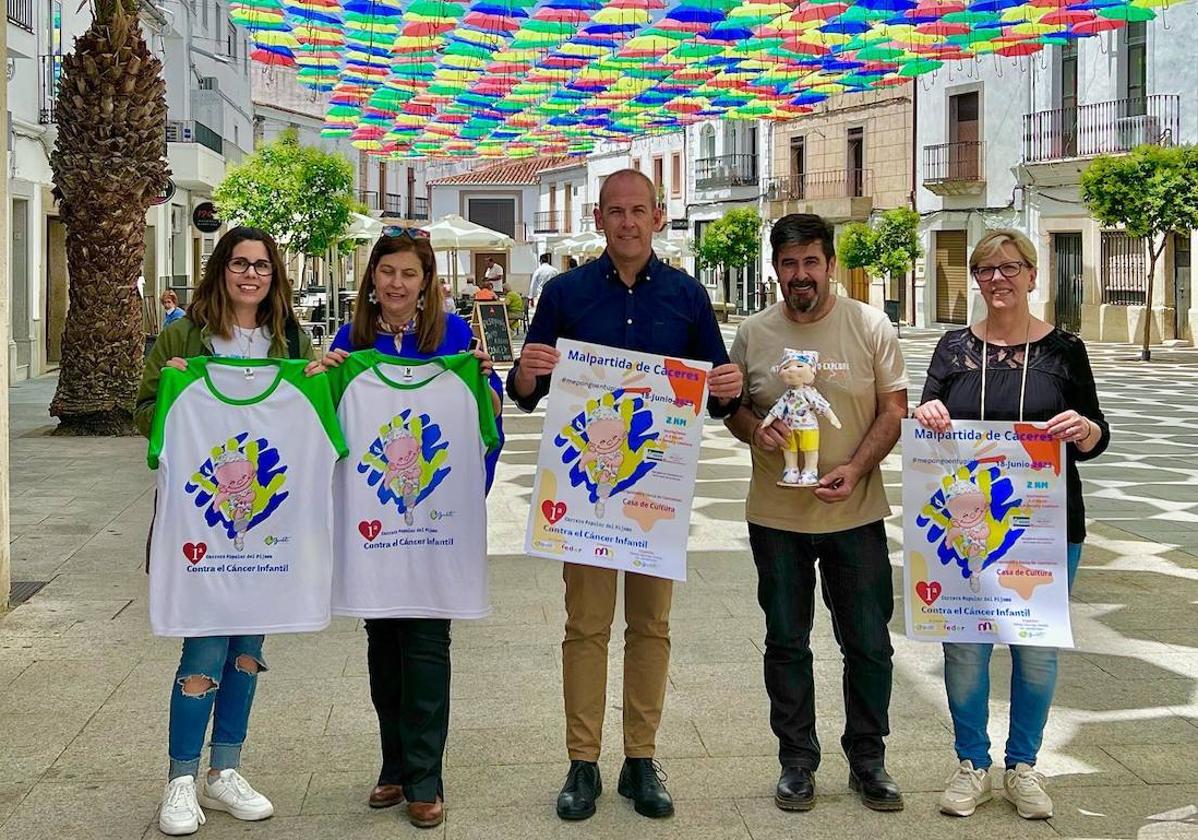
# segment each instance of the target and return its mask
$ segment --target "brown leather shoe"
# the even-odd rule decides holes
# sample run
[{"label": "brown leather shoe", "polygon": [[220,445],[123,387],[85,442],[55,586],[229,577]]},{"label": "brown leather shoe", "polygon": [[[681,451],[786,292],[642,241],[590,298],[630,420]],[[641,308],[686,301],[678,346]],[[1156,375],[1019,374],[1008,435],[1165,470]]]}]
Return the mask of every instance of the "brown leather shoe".
[{"label": "brown leather shoe", "polygon": [[368,803],[371,808],[380,809],[392,807],[404,801],[403,789],[401,785],[388,784],[375,786],[368,797]]},{"label": "brown leather shoe", "polygon": [[409,820],[413,826],[420,828],[432,828],[440,825],[444,819],[444,807],[441,798],[437,797],[434,802],[409,802],[407,806]]}]

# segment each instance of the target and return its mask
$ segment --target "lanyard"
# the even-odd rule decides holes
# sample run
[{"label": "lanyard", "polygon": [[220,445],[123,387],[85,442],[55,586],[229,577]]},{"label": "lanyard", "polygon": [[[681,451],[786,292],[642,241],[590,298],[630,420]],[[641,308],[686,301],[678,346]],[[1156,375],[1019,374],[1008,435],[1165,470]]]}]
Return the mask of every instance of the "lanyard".
[{"label": "lanyard", "polygon": [[[1029,314],[1026,332],[1020,384],[1019,405],[1019,412],[1018,418],[1021,423],[1024,418],[1024,405],[1029,355],[1030,341],[1031,318]],[[985,421],[987,376],[988,344],[988,319],[987,319],[983,337],[982,360],[982,369],[980,420]]]}]

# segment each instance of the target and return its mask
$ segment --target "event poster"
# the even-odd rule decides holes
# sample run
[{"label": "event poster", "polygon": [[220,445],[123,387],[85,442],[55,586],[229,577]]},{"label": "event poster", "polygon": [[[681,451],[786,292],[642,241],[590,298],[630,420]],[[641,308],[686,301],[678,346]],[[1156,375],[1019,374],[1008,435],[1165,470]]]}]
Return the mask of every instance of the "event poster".
[{"label": "event poster", "polygon": [[1068,604],[1066,501],[1063,446],[1036,423],[954,421],[949,432],[932,432],[912,420],[904,420],[902,441],[903,471],[904,580],[907,636],[920,641],[986,642],[1055,647],[1073,647]]},{"label": "event poster", "polygon": [[686,579],[686,551],[711,364],[653,355],[568,340],[557,341],[561,358],[553,373],[537,467],[525,547],[529,555],[680,580]]}]

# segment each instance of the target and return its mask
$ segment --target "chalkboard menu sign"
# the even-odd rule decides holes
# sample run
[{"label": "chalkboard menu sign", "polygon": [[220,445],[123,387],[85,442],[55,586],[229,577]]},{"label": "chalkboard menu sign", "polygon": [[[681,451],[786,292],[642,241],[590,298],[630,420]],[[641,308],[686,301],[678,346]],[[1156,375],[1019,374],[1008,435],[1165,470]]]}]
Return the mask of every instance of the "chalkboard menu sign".
[{"label": "chalkboard menu sign", "polygon": [[514,356],[506,303],[502,301],[489,301],[485,302],[476,302],[472,321],[481,340],[483,350],[488,353],[494,362],[514,362]]}]

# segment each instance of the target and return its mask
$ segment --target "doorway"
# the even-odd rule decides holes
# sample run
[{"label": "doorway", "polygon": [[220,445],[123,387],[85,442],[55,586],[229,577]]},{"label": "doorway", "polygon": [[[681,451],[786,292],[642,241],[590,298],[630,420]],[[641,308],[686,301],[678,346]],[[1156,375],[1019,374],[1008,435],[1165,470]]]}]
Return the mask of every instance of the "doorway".
[{"label": "doorway", "polygon": [[45,301],[46,360],[48,365],[58,365],[61,360],[63,335],[69,306],[69,278],[66,254],[66,227],[58,218],[47,218],[46,252],[47,278]]},{"label": "doorway", "polygon": [[1055,324],[1058,328],[1076,334],[1081,332],[1081,311],[1083,291],[1082,273],[1083,269],[1082,249],[1083,241],[1081,233],[1054,233],[1052,237],[1054,272],[1054,316]]},{"label": "doorway", "polygon": [[[28,216],[29,202],[24,199],[13,199],[12,204],[10,255],[11,276],[10,280],[11,296],[10,319],[12,340],[15,344],[17,369],[12,373],[19,379],[35,374],[31,369],[32,345],[30,328],[29,293]],[[6,352],[5,348],[0,348],[0,352]]]},{"label": "doorway", "polygon": [[967,307],[968,276],[966,250],[966,231],[938,231],[935,236],[936,298],[936,318],[937,322],[964,325],[967,321]]},{"label": "doorway", "polygon": [[949,132],[948,179],[958,181],[977,181],[980,176],[980,158],[979,154],[980,122],[979,95],[976,91],[950,96]]},{"label": "doorway", "polygon": [[1191,301],[1191,248],[1190,233],[1175,233],[1174,247],[1173,292],[1175,327],[1175,338],[1182,339],[1186,337]]}]

